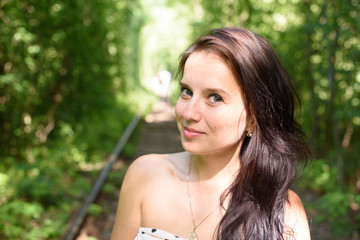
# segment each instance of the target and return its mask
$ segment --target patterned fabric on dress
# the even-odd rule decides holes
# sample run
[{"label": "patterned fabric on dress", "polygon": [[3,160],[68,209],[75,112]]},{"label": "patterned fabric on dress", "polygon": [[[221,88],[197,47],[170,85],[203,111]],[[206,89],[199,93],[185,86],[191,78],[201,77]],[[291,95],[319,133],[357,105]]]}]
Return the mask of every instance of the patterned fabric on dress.
[{"label": "patterned fabric on dress", "polygon": [[150,228],[140,227],[139,230],[138,234],[135,238],[134,240],[187,240],[175,235],[162,230],[154,228]]}]

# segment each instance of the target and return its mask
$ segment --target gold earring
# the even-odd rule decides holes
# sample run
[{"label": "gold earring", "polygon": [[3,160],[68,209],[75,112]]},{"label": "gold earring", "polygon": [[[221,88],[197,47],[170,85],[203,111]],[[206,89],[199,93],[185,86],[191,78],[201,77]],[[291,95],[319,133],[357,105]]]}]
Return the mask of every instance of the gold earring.
[{"label": "gold earring", "polygon": [[247,133],[247,137],[250,137],[251,138],[253,134],[253,132],[252,131],[248,131]]}]

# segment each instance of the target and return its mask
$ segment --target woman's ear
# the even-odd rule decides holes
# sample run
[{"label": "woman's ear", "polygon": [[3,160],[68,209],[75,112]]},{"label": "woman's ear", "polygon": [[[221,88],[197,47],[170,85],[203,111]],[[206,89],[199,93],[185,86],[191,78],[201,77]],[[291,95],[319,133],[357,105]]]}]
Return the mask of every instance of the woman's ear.
[{"label": "woman's ear", "polygon": [[248,132],[253,132],[255,127],[255,119],[251,116],[247,116],[247,120],[246,129],[244,129]]}]

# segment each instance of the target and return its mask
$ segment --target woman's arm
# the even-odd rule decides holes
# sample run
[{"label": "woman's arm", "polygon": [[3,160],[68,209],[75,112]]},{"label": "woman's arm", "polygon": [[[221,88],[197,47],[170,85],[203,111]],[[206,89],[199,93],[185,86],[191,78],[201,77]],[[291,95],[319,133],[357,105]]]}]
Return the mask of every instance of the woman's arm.
[{"label": "woman's arm", "polygon": [[295,192],[289,190],[289,200],[286,204],[285,209],[285,223],[286,227],[284,235],[284,239],[308,240],[310,240],[310,233],[309,226],[306,214],[301,200]]},{"label": "woman's arm", "polygon": [[111,238],[111,240],[134,240],[141,224],[141,211],[142,187],[142,168],[141,157],[132,163],[128,169],[122,184],[119,199],[116,217]]}]

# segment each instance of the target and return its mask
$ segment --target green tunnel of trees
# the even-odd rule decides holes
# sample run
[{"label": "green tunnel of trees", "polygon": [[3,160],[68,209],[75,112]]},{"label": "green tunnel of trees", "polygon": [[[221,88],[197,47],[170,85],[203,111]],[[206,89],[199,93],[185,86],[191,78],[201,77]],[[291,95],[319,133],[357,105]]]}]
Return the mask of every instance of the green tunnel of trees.
[{"label": "green tunnel of trees", "polygon": [[[140,110],[146,111],[155,100],[145,81],[161,69],[166,68],[175,74],[177,58],[181,51],[189,42],[210,29],[226,26],[238,26],[245,27],[266,37],[271,43],[289,72],[302,102],[301,113],[298,117],[305,130],[314,157],[310,167],[305,170],[297,186],[302,191],[311,191],[318,196],[317,201],[304,205],[317,217],[313,220],[330,224],[334,236],[349,237],[359,236],[360,222],[360,166],[359,162],[360,136],[360,37],[360,5],[358,0],[259,0],[228,0],[224,1],[202,0],[79,0],[0,0],[0,239],[60,239],[66,229],[70,213],[79,206],[91,187],[91,180],[98,171],[88,171],[86,165],[103,162],[134,114]],[[164,36],[158,18],[167,16],[171,18],[170,34]],[[124,153],[131,156],[133,145],[128,143]],[[162,42],[148,43],[155,36],[164,38]]]}]

